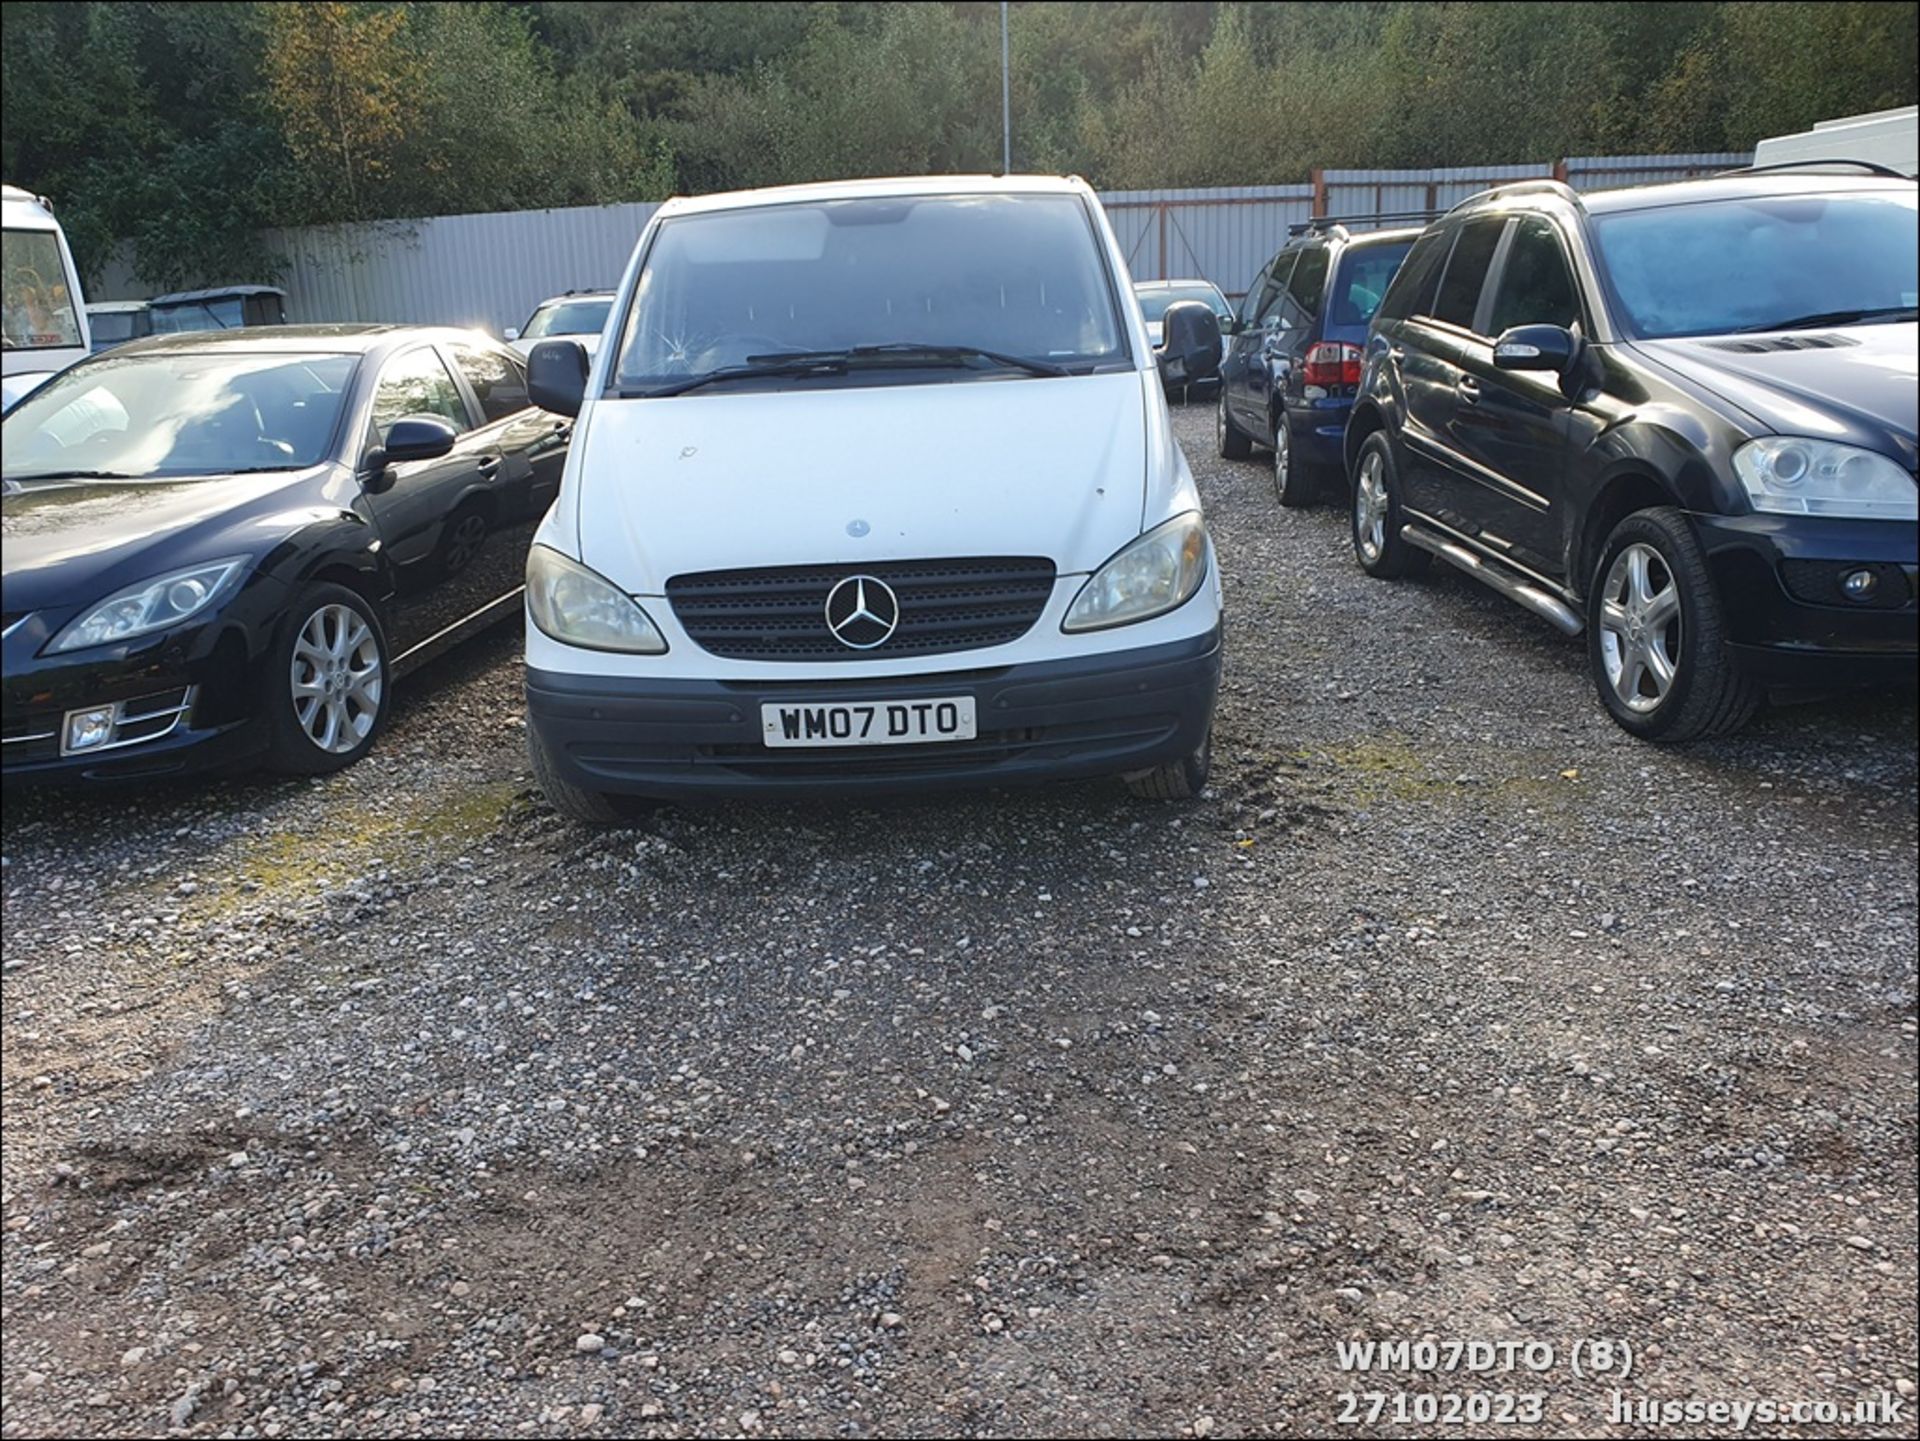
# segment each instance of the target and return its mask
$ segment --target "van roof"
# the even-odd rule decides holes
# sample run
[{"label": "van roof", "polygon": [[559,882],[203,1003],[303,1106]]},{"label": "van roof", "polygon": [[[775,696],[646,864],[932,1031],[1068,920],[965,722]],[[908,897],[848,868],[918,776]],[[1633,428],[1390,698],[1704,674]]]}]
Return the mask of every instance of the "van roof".
[{"label": "van roof", "polygon": [[1078,176],[1003,175],[936,175],[818,182],[669,199],[661,208],[661,216],[697,214],[781,204],[812,203],[861,198],[931,196],[961,194],[1074,194],[1092,197],[1091,187]]}]

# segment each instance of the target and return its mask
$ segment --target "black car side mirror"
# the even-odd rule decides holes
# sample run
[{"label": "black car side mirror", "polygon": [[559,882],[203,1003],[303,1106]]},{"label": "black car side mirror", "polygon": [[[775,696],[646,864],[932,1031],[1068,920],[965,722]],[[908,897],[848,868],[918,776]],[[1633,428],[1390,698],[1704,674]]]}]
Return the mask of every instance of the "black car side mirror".
[{"label": "black car side mirror", "polygon": [[457,433],[447,421],[437,416],[424,415],[400,418],[389,427],[382,449],[384,465],[437,459],[448,454],[456,443]]},{"label": "black car side mirror", "polygon": [[528,359],[528,393],[533,405],[552,413],[577,417],[584,400],[589,357],[578,342],[567,340],[550,340],[534,345]]},{"label": "black car side mirror", "polygon": [[1218,318],[1208,305],[1195,301],[1182,301],[1169,306],[1162,318],[1162,344],[1155,357],[1167,382],[1191,384],[1211,379],[1219,373],[1221,335]]},{"label": "black car side mirror", "polygon": [[1585,345],[1580,337],[1566,328],[1549,324],[1537,324],[1510,328],[1499,336],[1492,349],[1495,368],[1512,371],[1541,371],[1554,373],[1559,380],[1562,393],[1571,400],[1583,384]]}]

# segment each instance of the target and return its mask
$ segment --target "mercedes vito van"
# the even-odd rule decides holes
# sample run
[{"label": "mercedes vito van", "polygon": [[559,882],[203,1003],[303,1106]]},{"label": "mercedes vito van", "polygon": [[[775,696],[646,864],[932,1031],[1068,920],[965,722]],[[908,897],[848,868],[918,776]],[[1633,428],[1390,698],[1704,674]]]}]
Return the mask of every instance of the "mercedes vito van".
[{"label": "mercedes vito van", "polygon": [[547,796],[568,816],[605,823],[627,814],[626,798],[921,788],[1116,774],[1147,798],[1184,799],[1204,784],[1221,658],[1221,590],[1195,484],[1170,428],[1162,382],[1211,379],[1219,363],[1218,320],[1200,304],[1170,308],[1160,351],[1150,349],[1122,255],[1093,191],[1078,178],[929,177],[826,184],[671,200],[647,224],[619,289],[607,342],[592,358],[574,341],[542,341],[529,356],[535,403],[578,420],[558,499],[538,530],[527,567],[527,695],[532,767]]}]

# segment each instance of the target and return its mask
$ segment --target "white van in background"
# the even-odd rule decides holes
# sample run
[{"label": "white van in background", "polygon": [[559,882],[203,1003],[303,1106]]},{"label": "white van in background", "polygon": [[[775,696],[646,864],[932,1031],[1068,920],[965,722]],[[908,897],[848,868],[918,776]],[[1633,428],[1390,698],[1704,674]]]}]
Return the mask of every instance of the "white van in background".
[{"label": "white van in background", "polygon": [[1756,147],[1753,162],[1756,166],[1807,163],[1819,161],[1854,161],[1878,165],[1912,178],[1920,169],[1920,107],[1911,106],[1818,122],[1812,130],[1763,140]]},{"label": "white van in background", "polygon": [[0,409],[6,409],[54,373],[90,354],[90,336],[81,289],[67,242],[47,200],[10,185],[0,187],[0,280],[3,284],[4,316],[4,363],[0,386]]}]

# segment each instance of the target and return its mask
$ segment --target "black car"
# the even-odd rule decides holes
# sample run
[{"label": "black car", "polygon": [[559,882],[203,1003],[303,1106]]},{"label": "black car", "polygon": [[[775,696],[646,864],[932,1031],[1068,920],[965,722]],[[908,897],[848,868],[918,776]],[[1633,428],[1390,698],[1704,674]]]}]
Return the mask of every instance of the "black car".
[{"label": "black car", "polygon": [[4,552],[0,773],[9,787],[24,781],[151,777],[253,760],[292,774],[330,772],[357,760],[375,741],[397,676],[484,624],[518,614],[528,538],[557,491],[571,423],[530,406],[520,357],[475,332],[391,326],[305,326],[153,337],[77,364],[28,395],[5,418],[0,520]]},{"label": "black car", "polygon": [[1855,684],[1914,685],[1916,661],[1916,379],[1920,377],[1916,316],[1916,184],[1897,177],[1789,167],[1582,197],[1554,181],[1523,182],[1464,201],[1418,240],[1377,313],[1345,448],[1353,484],[1353,539],[1358,562],[1374,576],[1400,576],[1437,554],[1587,642],[1601,701],[1627,731],[1670,742],[1725,732],[1745,722],[1771,685],[1819,689]]},{"label": "black car", "polygon": [[[1230,327],[1216,417],[1216,440],[1221,457],[1244,459],[1256,443],[1272,448],[1276,497],[1283,506],[1306,506],[1344,474],[1342,441],[1360,379],[1367,328],[1397,269],[1420,232],[1416,229],[1390,229],[1355,234],[1340,219],[1322,218],[1292,227],[1292,237],[1252,282]],[[1370,217],[1371,224],[1411,217]]]}]

